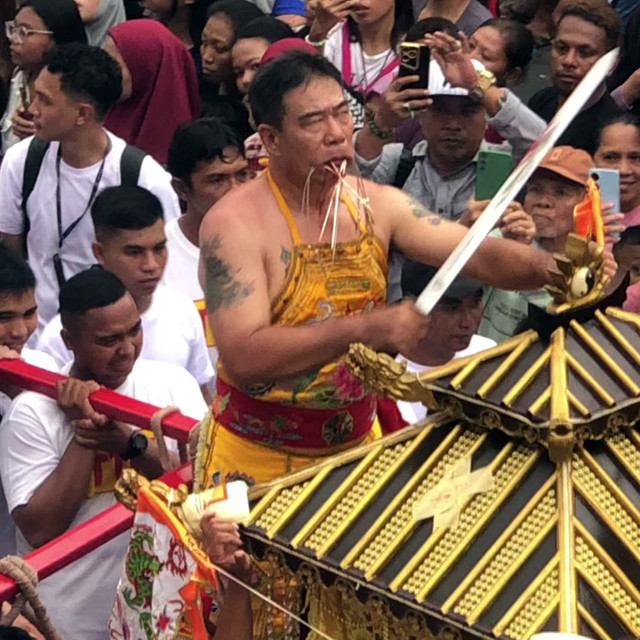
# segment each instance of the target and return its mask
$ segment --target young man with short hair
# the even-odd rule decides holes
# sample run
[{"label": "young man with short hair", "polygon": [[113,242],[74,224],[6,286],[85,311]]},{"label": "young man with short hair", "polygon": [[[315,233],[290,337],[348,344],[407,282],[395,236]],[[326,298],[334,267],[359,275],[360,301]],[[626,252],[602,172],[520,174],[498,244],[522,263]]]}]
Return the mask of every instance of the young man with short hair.
[{"label": "young man with short hair", "polygon": [[[170,186],[170,177],[152,158],[126,145],[124,141],[103,129],[104,118],[109,108],[119,100],[122,89],[122,76],[117,63],[103,50],[80,44],[66,44],[49,52],[43,69],[35,80],[35,98],[30,108],[38,136],[24,140],[7,151],[0,169],[0,232],[4,241],[18,251],[27,251],[38,282],[36,292],[40,318],[39,331],[56,314],[59,286],[67,278],[93,264],[92,246],[93,230],[89,212],[94,199],[103,188],[130,182],[148,189],[157,195],[162,203],[166,219],[179,216],[178,202]],[[33,187],[23,204],[25,186]]]},{"label": "young man with short hair", "polygon": [[[604,0],[576,0],[562,5],[551,50],[551,75],[553,86],[542,89],[530,98],[529,107],[537,114],[548,122],[554,117],[558,110],[599,58],[617,46],[620,33],[620,22],[615,10]],[[583,109],[572,121],[557,142],[557,146],[571,146],[594,154],[597,143],[597,133],[600,123],[620,110],[607,90],[605,81],[593,94]]]},{"label": "young man with short hair", "polygon": [[169,254],[163,282],[169,286],[179,288],[195,301],[203,300],[204,293],[198,279],[199,249],[199,233],[202,220],[211,207],[230,191],[254,177],[244,156],[243,144],[233,129],[216,118],[204,118],[182,125],[176,132],[169,149],[167,167],[172,177],[172,186],[185,207],[183,215],[166,223],[167,245]]},{"label": "young man with short hair", "polygon": [[[96,412],[87,398],[100,385],[138,400],[158,406],[176,405],[185,414],[199,420],[203,417],[206,407],[196,381],[182,368],[170,363],[139,359],[143,337],[140,316],[134,300],[117,276],[103,269],[93,268],[76,275],[63,285],[59,298],[65,344],[75,357],[62,371],[71,376],[60,384],[57,401],[34,392],[24,392],[14,400],[0,427],[0,472],[10,511],[18,527],[18,553],[23,554],[43,545],[115,504],[113,488],[124,466],[130,464],[150,479],[162,474],[155,443],[138,430]],[[60,635],[67,640],[103,640],[129,538],[127,532],[40,582],[39,592]]]},{"label": "young man with short hair", "polygon": [[[31,269],[24,259],[12,250],[0,243],[0,357],[20,357],[30,364],[53,371],[58,370],[53,357],[25,346],[29,339],[36,329],[38,322],[37,306],[35,298],[35,278]],[[15,553],[15,528],[8,512],[1,482],[0,483],[0,558]],[[0,384],[0,421],[8,410],[12,399],[20,390],[8,385]]]},{"label": "young man with short hair", "polygon": [[199,260],[199,233],[202,220],[211,207],[231,190],[256,176],[250,168],[244,154],[244,146],[234,130],[216,118],[203,118],[183,125],[176,131],[168,153],[168,169],[172,176],[172,184],[179,198],[184,204],[184,214],[166,223],[167,246],[169,255],[163,279],[163,283],[175,289],[179,289],[192,299],[201,317],[211,362],[215,367],[218,357],[217,348],[206,317],[206,307],[203,291],[198,278]]},{"label": "young man with short hair", "polygon": [[[430,323],[425,337],[413,348],[398,355],[398,359],[407,360],[407,371],[420,373],[445,364],[454,359],[462,358],[495,346],[495,341],[477,334],[483,314],[483,298],[484,288],[482,283],[459,275],[448,288],[443,296],[430,314]],[[404,266],[402,273],[402,289],[404,296],[418,297],[437,272],[436,268],[409,260]],[[399,402],[398,406],[404,419],[412,425],[426,416],[426,408],[420,403]]]},{"label": "young man with short hair", "polygon": [[[94,255],[99,264],[119,277],[132,295],[141,318],[145,336],[142,351],[143,358],[176,363],[186,369],[198,382],[208,398],[208,388],[213,378],[213,367],[208,356],[201,320],[191,300],[182,291],[159,284],[167,261],[167,241],[162,205],[156,196],[142,187],[107,187],[96,199],[90,212],[95,229]],[[56,316],[46,327],[39,340],[40,349],[52,355],[60,365],[71,360],[72,354],[61,338],[61,316]]]}]

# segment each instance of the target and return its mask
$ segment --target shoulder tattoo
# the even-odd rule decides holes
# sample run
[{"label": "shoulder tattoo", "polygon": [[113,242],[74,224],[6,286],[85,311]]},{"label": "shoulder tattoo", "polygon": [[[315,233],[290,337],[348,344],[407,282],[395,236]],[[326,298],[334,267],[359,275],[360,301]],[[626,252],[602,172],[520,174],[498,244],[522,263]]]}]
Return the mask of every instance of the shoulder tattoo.
[{"label": "shoulder tattoo", "polygon": [[417,199],[405,193],[412,213],[417,218],[426,218],[430,225],[437,226],[442,222],[442,218],[438,215],[430,211],[420,203]]},{"label": "shoulder tattoo", "polygon": [[254,290],[253,282],[243,282],[235,277],[238,271],[223,259],[219,255],[222,242],[221,238],[219,233],[205,243],[201,249],[202,259],[205,269],[205,296],[208,313],[223,307],[229,308],[234,306],[249,296]]}]

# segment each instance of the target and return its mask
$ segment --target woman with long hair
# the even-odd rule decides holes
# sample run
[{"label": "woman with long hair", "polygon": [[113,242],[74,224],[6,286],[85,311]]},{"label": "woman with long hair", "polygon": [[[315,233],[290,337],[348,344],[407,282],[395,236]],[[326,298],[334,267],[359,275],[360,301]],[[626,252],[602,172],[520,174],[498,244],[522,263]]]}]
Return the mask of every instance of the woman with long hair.
[{"label": "woman with long hair", "polygon": [[596,167],[619,170],[620,175],[620,199],[621,211],[624,215],[622,222],[626,228],[640,225],[640,119],[632,113],[621,113],[608,120],[599,131],[598,144],[594,157]]},{"label": "woman with long hair", "polygon": [[142,0],[142,5],[148,17],[159,20],[178,38],[182,41],[184,45],[192,55],[198,69],[200,68],[200,41],[207,18],[207,10],[214,0]]},{"label": "woman with long hair", "polygon": [[11,59],[15,67],[11,82],[9,100],[1,123],[3,152],[22,139],[35,134],[35,128],[28,110],[32,94],[34,81],[43,66],[46,53],[56,45],[71,42],[87,42],[87,38],[80,14],[74,0],[25,0],[13,21],[5,23],[6,33],[10,43]]},{"label": "woman with long hair", "polygon": [[306,41],[318,48],[341,72],[346,85],[361,94],[365,100],[372,94],[381,94],[397,76],[398,71],[397,46],[413,23],[413,13],[410,0],[337,0],[338,4],[334,2],[317,4],[313,23]]},{"label": "woman with long hair", "polygon": [[174,133],[179,125],[199,117],[200,111],[197,75],[193,60],[181,41],[165,27],[156,21],[143,19],[125,22],[111,30],[104,49],[120,64],[123,77],[123,93],[120,100],[108,113],[105,123],[106,128],[129,143],[145,151],[161,164],[166,164],[168,149]]}]

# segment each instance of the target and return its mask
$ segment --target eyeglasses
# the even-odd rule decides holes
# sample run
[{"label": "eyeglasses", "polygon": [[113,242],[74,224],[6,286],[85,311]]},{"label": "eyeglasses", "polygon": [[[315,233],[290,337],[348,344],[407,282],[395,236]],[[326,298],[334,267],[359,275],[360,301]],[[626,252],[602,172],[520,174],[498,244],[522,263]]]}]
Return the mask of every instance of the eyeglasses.
[{"label": "eyeglasses", "polygon": [[7,38],[15,38],[17,42],[22,43],[30,36],[35,34],[46,35],[55,35],[51,30],[35,30],[22,26],[16,26],[15,21],[7,21],[5,24],[5,33]]}]

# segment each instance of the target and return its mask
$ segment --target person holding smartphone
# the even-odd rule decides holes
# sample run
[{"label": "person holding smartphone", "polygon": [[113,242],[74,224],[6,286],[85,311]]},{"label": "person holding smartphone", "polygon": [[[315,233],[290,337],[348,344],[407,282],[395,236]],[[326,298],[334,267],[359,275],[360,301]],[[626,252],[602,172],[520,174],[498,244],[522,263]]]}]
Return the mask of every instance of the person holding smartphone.
[{"label": "person holding smartphone", "polygon": [[599,132],[597,148],[594,157],[595,167],[618,170],[620,175],[620,208],[624,216],[623,223],[625,227],[640,225],[640,118],[630,113],[622,113],[605,122]]}]

